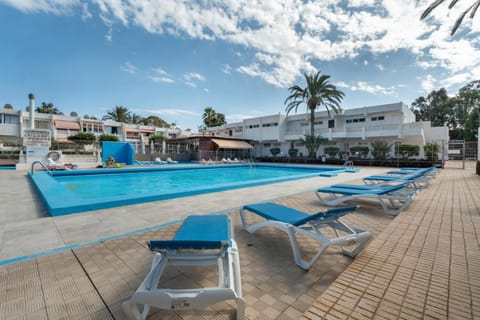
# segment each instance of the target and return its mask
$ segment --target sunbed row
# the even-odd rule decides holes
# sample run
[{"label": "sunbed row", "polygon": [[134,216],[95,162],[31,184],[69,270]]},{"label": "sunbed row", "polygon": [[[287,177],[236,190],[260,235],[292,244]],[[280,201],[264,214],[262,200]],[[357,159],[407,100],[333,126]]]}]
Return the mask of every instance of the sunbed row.
[{"label": "sunbed row", "polygon": [[239,158],[234,158],[233,160],[227,157],[228,158],[223,158],[219,161],[208,159],[209,160],[201,159],[200,164],[205,165],[225,164],[235,164],[244,163],[247,161],[241,160],[237,159]]},{"label": "sunbed row", "polygon": [[[173,240],[149,241],[148,246],[155,254],[150,271],[133,296],[123,304],[124,311],[133,319],[146,319],[151,306],[163,309],[176,310],[205,307],[224,300],[235,300],[237,305],[237,319],[243,319],[245,312],[245,302],[242,295],[240,267],[238,247],[233,237],[233,227],[230,218],[224,215],[187,216]],[[247,232],[252,233],[264,227],[272,227],[282,231],[288,235],[295,263],[304,270],[308,270],[329,246],[339,246],[344,254],[353,257],[357,256],[363,249],[372,235],[369,231],[362,230],[348,225],[342,217],[357,210],[358,206],[339,207],[310,214],[275,203],[268,202],[245,205],[240,210],[239,214],[243,227]],[[384,176],[373,176],[364,178],[365,185],[339,184],[317,189],[316,194],[321,204],[335,206],[346,201],[364,198],[378,200],[385,212],[391,215],[397,215],[408,206],[419,189],[424,187],[437,172],[432,169],[418,169],[410,168],[404,172],[390,172]],[[218,286],[214,287],[194,289],[180,289],[158,288],[158,283],[167,265],[197,265],[216,264],[218,268]],[[316,241],[321,244],[316,253],[308,260],[303,257],[300,251],[298,233]],[[260,222],[248,223],[247,213],[263,218]],[[333,232],[324,232],[327,228]],[[325,193],[331,197],[326,199]]]}]

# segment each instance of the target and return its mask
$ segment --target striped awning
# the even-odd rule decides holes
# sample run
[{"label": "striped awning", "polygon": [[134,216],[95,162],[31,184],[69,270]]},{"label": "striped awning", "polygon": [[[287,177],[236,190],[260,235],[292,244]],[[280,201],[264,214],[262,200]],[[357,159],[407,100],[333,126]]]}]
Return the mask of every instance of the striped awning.
[{"label": "striped awning", "polygon": [[77,122],[61,120],[55,120],[54,123],[56,129],[73,130],[80,130],[80,124]]},{"label": "striped awning", "polygon": [[219,149],[253,149],[253,146],[248,143],[244,141],[234,140],[214,139],[210,140],[217,145]]}]

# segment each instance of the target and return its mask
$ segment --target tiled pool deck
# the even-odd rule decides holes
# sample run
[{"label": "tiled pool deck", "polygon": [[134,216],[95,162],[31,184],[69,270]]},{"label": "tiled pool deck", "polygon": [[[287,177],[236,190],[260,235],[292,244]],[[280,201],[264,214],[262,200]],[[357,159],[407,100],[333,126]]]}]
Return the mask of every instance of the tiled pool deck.
[{"label": "tiled pool deck", "polygon": [[[376,235],[362,255],[353,260],[344,256],[335,248],[328,249],[307,273],[294,265],[287,236],[272,229],[262,229],[251,235],[242,230],[236,208],[242,204],[273,199],[277,202],[309,212],[321,210],[312,191],[315,187],[347,181],[386,171],[385,168],[366,168],[356,175],[343,174],[334,178],[317,178],[119,208],[56,218],[44,217],[43,209],[24,176],[17,173],[1,174],[0,190],[2,209],[0,215],[1,261],[66,246],[73,246],[68,250],[0,266],[0,319],[124,319],[120,304],[131,295],[145,275],[151,263],[151,255],[146,248],[145,241],[153,238],[170,240],[178,228],[176,224],[76,248],[74,245],[180,219],[188,214],[226,211],[235,221],[235,236],[239,245],[247,319],[391,319],[395,318],[412,319],[471,319],[480,317],[480,177],[475,175],[473,167],[463,170],[445,168],[428,188],[422,191],[406,211],[394,219],[383,214],[379,206],[362,206],[359,212],[345,217],[350,224],[372,231]],[[232,305],[223,302],[207,310],[176,313],[167,311],[153,313],[150,319],[228,319],[233,317]],[[168,272],[167,281],[176,285],[203,286],[216,282],[216,274],[209,269],[195,274],[198,268],[173,268]],[[311,253],[311,243],[304,241],[301,247]]]}]

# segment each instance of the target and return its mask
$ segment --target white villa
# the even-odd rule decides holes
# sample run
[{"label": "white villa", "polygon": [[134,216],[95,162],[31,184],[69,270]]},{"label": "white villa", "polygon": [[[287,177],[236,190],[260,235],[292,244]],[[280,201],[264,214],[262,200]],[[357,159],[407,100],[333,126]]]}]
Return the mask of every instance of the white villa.
[{"label": "white villa", "polygon": [[[315,134],[328,139],[329,143],[321,146],[317,152],[317,156],[323,155],[325,147],[337,146],[342,151],[348,152],[350,147],[357,146],[369,146],[372,141],[385,141],[389,143],[398,143],[419,145],[422,158],[423,146],[427,143],[437,143],[445,146],[449,138],[448,127],[431,127],[430,122],[416,122],[414,113],[402,102],[389,104],[372,106],[344,110],[339,114],[329,114],[325,111],[315,112]],[[299,139],[310,133],[309,113],[288,115],[280,114],[245,119],[241,122],[228,124],[222,126],[206,129],[209,134],[222,137],[251,140],[254,145],[255,156],[269,156],[271,147],[278,147],[284,155],[288,154],[288,150],[293,147],[306,155],[306,148],[298,143]]]}]

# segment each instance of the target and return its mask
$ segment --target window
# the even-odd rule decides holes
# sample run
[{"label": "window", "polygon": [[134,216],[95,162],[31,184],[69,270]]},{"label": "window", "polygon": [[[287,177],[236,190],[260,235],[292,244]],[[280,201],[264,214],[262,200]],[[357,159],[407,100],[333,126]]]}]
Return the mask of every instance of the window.
[{"label": "window", "polygon": [[315,121],[314,124],[317,125],[322,125],[323,123],[323,121]]},{"label": "window", "polygon": [[118,134],[118,132],[117,127],[112,127],[111,129],[111,133],[114,134]]},{"label": "window", "polygon": [[328,120],[328,128],[334,128],[335,126],[335,120]]},{"label": "window", "polygon": [[371,121],[380,121],[385,119],[384,116],[380,116],[376,117],[371,117]]},{"label": "window", "polygon": [[353,123],[364,122],[367,120],[364,118],[355,118],[353,119],[347,119],[346,121],[347,125],[349,123]]},{"label": "window", "polygon": [[276,122],[272,123],[268,123],[262,124],[262,127],[265,127],[278,126],[278,123]]},{"label": "window", "polygon": [[0,123],[13,124],[19,124],[19,116],[15,115],[4,114],[0,114]]},{"label": "window", "polygon": [[379,115],[378,120],[384,120],[385,119],[384,116],[380,116]]},{"label": "window", "polygon": [[249,125],[249,127],[250,129],[255,128],[259,128],[259,124],[255,124],[257,125]]},{"label": "window", "polygon": [[233,131],[231,130],[229,130],[229,136],[232,136],[233,135]]}]

